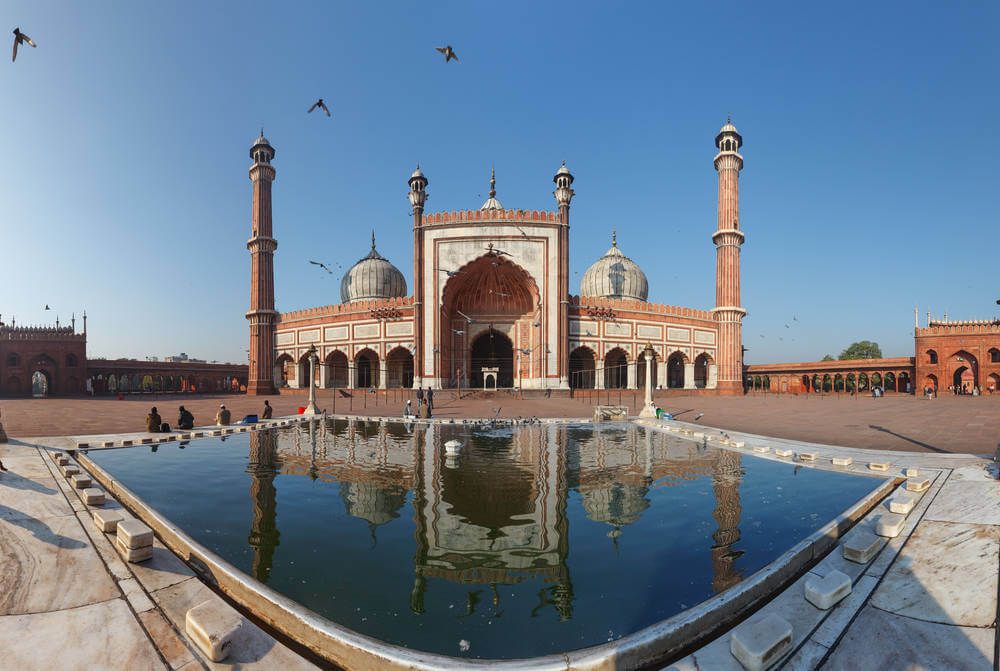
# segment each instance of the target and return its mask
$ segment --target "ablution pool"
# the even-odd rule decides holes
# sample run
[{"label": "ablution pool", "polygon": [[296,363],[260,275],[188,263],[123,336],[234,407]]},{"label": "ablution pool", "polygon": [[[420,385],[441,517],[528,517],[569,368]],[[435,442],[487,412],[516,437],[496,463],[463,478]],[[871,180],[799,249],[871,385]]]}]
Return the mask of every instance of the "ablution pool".
[{"label": "ablution pool", "polygon": [[[242,571],[334,623],[379,640],[414,650],[465,658],[516,659],[581,649],[622,638],[692,607],[742,582],[876,489],[883,479],[814,469],[755,457],[629,424],[555,424],[503,427],[385,423],[329,419],[291,427],[153,446],[90,451],[87,457],[189,536]],[[446,457],[444,443],[453,439],[463,444],[458,457]]]}]

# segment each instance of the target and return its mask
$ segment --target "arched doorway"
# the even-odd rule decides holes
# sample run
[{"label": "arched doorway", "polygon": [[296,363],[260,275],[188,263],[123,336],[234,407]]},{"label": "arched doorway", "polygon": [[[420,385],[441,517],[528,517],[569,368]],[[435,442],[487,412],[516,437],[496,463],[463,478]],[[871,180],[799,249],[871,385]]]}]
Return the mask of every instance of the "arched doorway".
[{"label": "arched doorway", "polygon": [[393,388],[403,387],[404,388],[412,388],[414,375],[413,355],[409,350],[403,347],[397,347],[387,354],[387,386]]},{"label": "arched doorway", "polygon": [[912,390],[910,377],[908,373],[904,371],[899,373],[897,381],[897,385],[899,390],[904,393],[910,393],[914,390]]},{"label": "arched doorway", "polygon": [[[300,357],[297,367],[297,384],[298,388],[309,388],[310,372],[310,354],[307,352]],[[315,384],[315,380],[313,380],[313,384]]]},{"label": "arched doorway", "polygon": [[667,360],[667,383],[669,388],[683,388],[685,385],[684,373],[685,375],[685,356],[680,352],[675,352],[670,354]]},{"label": "arched doorway", "polygon": [[476,388],[482,388],[484,384],[483,368],[499,368],[497,386],[501,388],[513,388],[514,363],[513,344],[509,337],[491,327],[486,331],[480,334],[473,340],[470,350],[469,369],[471,373],[470,386]]},{"label": "arched doorway", "polygon": [[971,393],[975,380],[973,372],[969,366],[959,366],[953,374],[953,385],[963,393]]},{"label": "arched doorway", "polygon": [[356,356],[355,363],[355,387],[361,389],[379,386],[379,360],[377,354],[370,349],[362,349]]},{"label": "arched doorway", "polygon": [[37,370],[33,372],[31,381],[32,387],[32,397],[39,398],[47,397],[50,392],[50,381],[49,374],[45,371]]},{"label": "arched doorway", "polygon": [[708,386],[709,370],[709,365],[713,363],[712,358],[706,353],[702,353],[695,359],[694,374],[694,383],[696,388],[705,388]]},{"label": "arched doorway", "polygon": [[348,385],[349,369],[347,356],[344,352],[338,351],[333,351],[328,354],[325,361],[327,367],[326,384],[327,388],[346,388]]},{"label": "arched doorway", "polygon": [[596,382],[596,358],[594,353],[590,348],[581,346],[573,350],[569,356],[569,383],[571,388],[590,389],[594,389]]},{"label": "arched doorway", "polygon": [[[290,364],[294,363],[292,357],[287,353],[283,353],[275,360],[275,384],[279,387],[288,387],[288,381]],[[189,389],[193,392],[197,387],[197,383],[194,376],[189,376],[187,381]],[[293,371],[295,367],[291,367]]]},{"label": "arched doorway", "polygon": [[952,367],[952,384],[954,388],[963,393],[972,393],[974,387],[979,386],[978,369],[978,362],[976,357],[967,351],[961,350],[952,355],[949,360],[950,367]]},{"label": "arched doorway", "polygon": [[938,389],[938,379],[936,375],[932,374],[927,374],[924,381],[924,386],[932,388],[936,393]]},{"label": "arched doorway", "polygon": [[458,268],[447,280],[442,292],[441,317],[433,364],[443,384],[483,387],[483,366],[500,368],[498,386],[511,388],[515,385],[514,350],[519,351],[520,375],[521,384],[530,379],[529,385],[543,383],[547,358],[542,354],[548,350],[540,305],[540,294],[535,279],[523,268],[491,247],[491,251]]},{"label": "arched doorway", "polygon": [[610,389],[627,388],[627,356],[623,349],[615,348],[606,353],[604,363],[604,376],[605,388]]},{"label": "arched doorway", "polygon": [[1000,389],[1000,376],[996,373],[990,373],[987,379],[987,389],[989,393],[993,393]]}]

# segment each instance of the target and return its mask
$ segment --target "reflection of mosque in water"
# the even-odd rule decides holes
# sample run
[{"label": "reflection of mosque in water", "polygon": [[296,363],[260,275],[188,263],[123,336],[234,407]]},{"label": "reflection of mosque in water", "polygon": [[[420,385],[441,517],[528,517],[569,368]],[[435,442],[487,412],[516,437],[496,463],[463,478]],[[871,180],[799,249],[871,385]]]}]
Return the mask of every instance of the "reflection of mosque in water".
[{"label": "reflection of mosque in water", "polygon": [[254,518],[248,541],[253,551],[252,574],[266,582],[279,540],[275,480],[277,472],[340,483],[341,497],[348,515],[367,521],[374,544],[378,527],[400,517],[409,490],[413,490],[413,512],[415,525],[414,584],[410,602],[413,612],[422,612],[429,578],[439,578],[459,583],[492,586],[495,600],[500,598],[495,586],[537,578],[550,585],[541,593],[541,606],[552,605],[564,620],[572,616],[573,589],[567,561],[569,553],[568,492],[578,490],[587,518],[608,525],[612,544],[651,506],[647,495],[654,482],[661,487],[700,477],[712,477],[714,531],[710,550],[713,590],[718,593],[742,580],[733,563],[740,555],[731,548],[739,541],[741,460],[738,452],[700,448],[694,444],[636,428],[579,428],[561,425],[539,425],[510,430],[477,431],[458,459],[444,457],[443,443],[452,436],[448,428],[331,420],[313,423],[295,433],[251,432],[249,463]]}]

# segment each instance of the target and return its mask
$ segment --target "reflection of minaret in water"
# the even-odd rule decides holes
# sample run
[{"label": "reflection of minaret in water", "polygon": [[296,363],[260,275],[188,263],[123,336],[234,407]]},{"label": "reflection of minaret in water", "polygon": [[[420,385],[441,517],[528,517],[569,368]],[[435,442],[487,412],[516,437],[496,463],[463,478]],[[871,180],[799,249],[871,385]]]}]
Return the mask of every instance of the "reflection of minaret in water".
[{"label": "reflection of minaret in water", "polygon": [[739,489],[742,475],[740,454],[735,451],[720,449],[713,470],[713,488],[716,504],[713,516],[717,524],[717,529],[712,537],[714,541],[711,550],[713,573],[712,587],[716,594],[743,580],[733,564],[743,552],[733,552],[732,548],[740,539],[739,527],[741,512]]},{"label": "reflection of minaret in water", "polygon": [[249,435],[249,462],[247,471],[251,478],[250,494],[253,507],[253,519],[248,541],[253,550],[252,575],[263,582],[267,582],[272,565],[275,550],[279,543],[279,534],[276,524],[276,489],[274,485],[274,479],[277,473],[277,433],[273,430],[252,431]]}]

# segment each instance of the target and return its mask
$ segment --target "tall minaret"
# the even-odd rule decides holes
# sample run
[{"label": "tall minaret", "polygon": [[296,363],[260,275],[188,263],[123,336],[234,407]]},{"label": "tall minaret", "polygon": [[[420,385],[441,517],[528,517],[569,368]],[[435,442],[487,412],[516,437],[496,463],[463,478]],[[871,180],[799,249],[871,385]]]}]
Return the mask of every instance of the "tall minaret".
[{"label": "tall minaret", "polygon": [[[424,235],[422,222],[424,206],[428,196],[426,189],[428,182],[418,164],[408,181],[410,189],[408,195],[412,208],[414,231],[414,252],[413,257],[414,265],[413,284],[414,306],[414,376],[413,385],[415,389],[421,387],[425,373],[424,362],[423,301],[424,287],[423,239]],[[435,376],[443,377],[438,371],[434,371]],[[431,355],[428,360],[433,361],[435,357]]]},{"label": "tall minaret", "polygon": [[717,389],[722,393],[734,394],[742,392],[743,363],[742,350],[742,330],[741,321],[747,312],[741,307],[740,290],[740,250],[745,238],[739,227],[739,195],[738,191],[739,175],[743,167],[743,157],[738,153],[743,139],[728,119],[714,140],[719,150],[713,162],[718,174],[718,215],[717,230],[712,237],[717,249],[716,306],[712,311],[718,326],[717,361]]},{"label": "tall minaret", "polygon": [[272,395],[276,393],[274,381],[274,356],[275,340],[274,329],[277,313],[274,308],[273,255],[278,245],[272,234],[271,185],[276,176],[275,169],[270,165],[276,152],[261,132],[249,151],[253,164],[248,173],[253,185],[252,236],[246,245],[251,254],[251,285],[250,308],[246,315],[250,328],[249,367],[247,390],[248,395]]},{"label": "tall minaret", "polygon": [[553,193],[559,208],[560,219],[557,278],[559,304],[558,309],[557,349],[558,355],[557,369],[560,389],[569,389],[568,369],[569,357],[568,309],[569,305],[569,244],[568,240],[570,203],[575,193],[571,187],[574,178],[564,161],[554,177],[556,188]]}]

